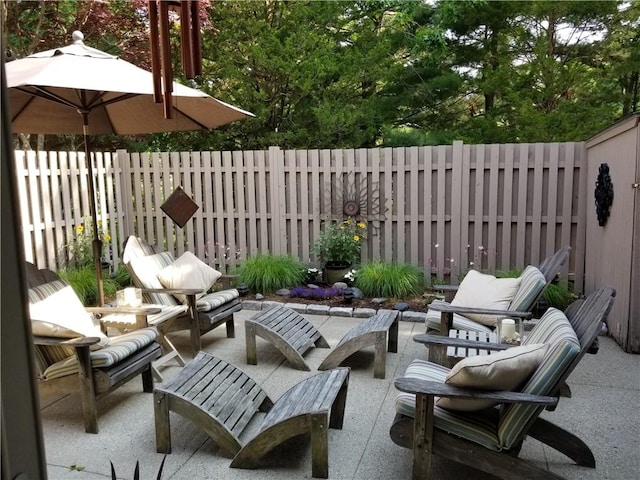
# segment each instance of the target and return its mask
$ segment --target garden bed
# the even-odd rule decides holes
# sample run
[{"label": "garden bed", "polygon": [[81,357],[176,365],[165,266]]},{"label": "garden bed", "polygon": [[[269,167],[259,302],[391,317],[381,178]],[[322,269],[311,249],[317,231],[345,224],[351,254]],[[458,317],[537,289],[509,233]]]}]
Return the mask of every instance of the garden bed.
[{"label": "garden bed", "polygon": [[[409,307],[405,310],[420,312],[427,312],[428,308],[427,306],[433,298],[426,298],[421,295],[405,299],[387,299],[381,303],[375,302],[371,298],[353,299],[348,303],[340,296],[325,298],[315,298],[293,297],[274,294],[264,295],[263,301],[274,301],[284,303],[293,303],[323,305],[334,307],[368,308],[377,309],[393,309],[396,304],[400,302],[405,302]],[[249,294],[245,299],[254,299],[255,295]]]}]

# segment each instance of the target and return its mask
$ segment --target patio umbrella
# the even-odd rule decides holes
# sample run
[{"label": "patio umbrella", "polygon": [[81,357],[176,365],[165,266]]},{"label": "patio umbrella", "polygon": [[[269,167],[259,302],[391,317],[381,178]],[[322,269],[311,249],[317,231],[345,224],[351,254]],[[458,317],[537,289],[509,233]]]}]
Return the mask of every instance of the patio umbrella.
[{"label": "patio umbrella", "polygon": [[9,89],[10,115],[13,131],[19,133],[64,134],[83,134],[89,181],[90,210],[93,222],[93,250],[98,282],[99,304],[104,304],[100,258],[101,244],[98,234],[92,164],[89,154],[89,134],[118,134],[127,135],[177,131],[207,130],[254,115],[216,99],[200,91],[174,82],[172,96],[172,119],[165,118],[163,103],[155,103],[152,73],[107,53],[84,45],[82,33],[75,31],[73,35],[73,45],[41,52],[5,64],[7,85]]}]

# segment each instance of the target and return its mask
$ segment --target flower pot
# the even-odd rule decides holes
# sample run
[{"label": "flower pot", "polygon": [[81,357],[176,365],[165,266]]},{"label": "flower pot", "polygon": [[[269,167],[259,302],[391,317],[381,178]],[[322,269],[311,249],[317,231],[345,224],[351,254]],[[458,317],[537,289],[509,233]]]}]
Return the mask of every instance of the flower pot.
[{"label": "flower pot", "polygon": [[343,280],[345,275],[350,271],[352,265],[324,265],[324,277],[325,281],[329,284],[333,284]]}]

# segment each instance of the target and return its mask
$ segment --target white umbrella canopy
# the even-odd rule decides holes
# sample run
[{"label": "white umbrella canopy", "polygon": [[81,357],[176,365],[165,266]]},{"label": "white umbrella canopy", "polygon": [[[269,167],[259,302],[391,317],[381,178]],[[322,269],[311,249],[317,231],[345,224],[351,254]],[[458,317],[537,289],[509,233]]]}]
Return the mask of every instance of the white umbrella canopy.
[{"label": "white umbrella canopy", "polygon": [[14,133],[83,134],[83,113],[87,114],[90,134],[114,134],[129,135],[162,132],[210,129],[254,115],[248,112],[218,100],[200,91],[174,82],[172,96],[172,119],[165,119],[163,104],[154,102],[152,73],[107,53],[84,45],[80,32],[74,32],[74,43],[69,46],[37,53],[6,64],[7,84],[11,106],[10,116]]},{"label": "white umbrella canopy", "polygon": [[104,304],[100,253],[102,248],[98,233],[92,163],[89,158],[88,134],[112,134],[129,135],[176,131],[207,130],[238,120],[253,117],[251,113],[216,99],[198,90],[173,82],[171,119],[165,118],[164,104],[154,102],[152,73],[107,53],[84,45],[82,33],[77,31],[73,33],[73,45],[41,52],[5,64],[7,87],[9,91],[10,115],[13,132],[20,133],[60,134],[84,134],[85,150],[89,175],[89,198],[93,224],[93,250],[98,284],[99,304]]}]

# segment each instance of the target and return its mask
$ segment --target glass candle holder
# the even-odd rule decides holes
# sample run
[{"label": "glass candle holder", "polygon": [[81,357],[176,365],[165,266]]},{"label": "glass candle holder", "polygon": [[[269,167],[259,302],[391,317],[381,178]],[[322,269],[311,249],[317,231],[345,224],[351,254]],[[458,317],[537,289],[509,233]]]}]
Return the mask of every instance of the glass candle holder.
[{"label": "glass candle holder", "polygon": [[141,289],[135,288],[126,288],[116,292],[116,305],[119,307],[132,307],[136,308],[142,306],[142,294]]}]

